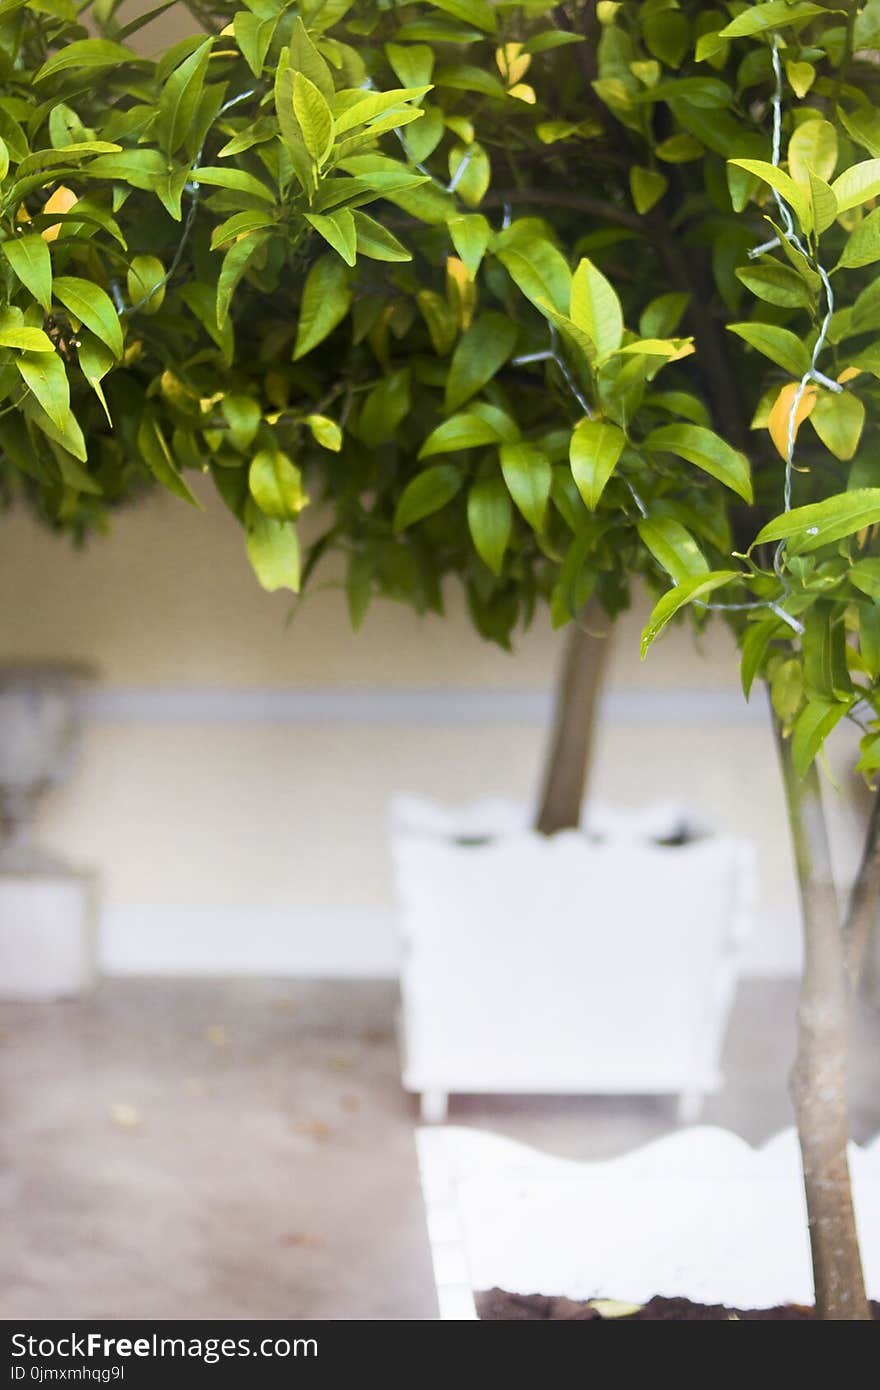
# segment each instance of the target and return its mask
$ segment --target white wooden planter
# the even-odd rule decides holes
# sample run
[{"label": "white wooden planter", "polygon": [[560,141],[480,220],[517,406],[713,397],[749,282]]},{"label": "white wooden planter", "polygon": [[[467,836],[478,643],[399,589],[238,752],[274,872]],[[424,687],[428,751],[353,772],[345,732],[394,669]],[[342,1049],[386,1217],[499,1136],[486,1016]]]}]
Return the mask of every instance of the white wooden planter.
[{"label": "white wooden planter", "polygon": [[708,833],[676,848],[655,843],[693,825],[680,807],[660,805],[635,814],[593,811],[582,831],[543,837],[530,830],[527,808],[489,801],[454,813],[413,798],[400,797],[392,809],[392,839],[402,945],[402,1040],[405,1088],[421,1094],[424,1119],[443,1119],[449,1093],[679,1094],[683,1119],[696,1119],[702,1096],[721,1085],[719,1061],[753,895],[754,861],[750,844]]},{"label": "white wooden planter", "polygon": [[[625,1155],[606,1161],[579,1162],[552,1157],[494,1134],[456,1127],[431,1127],[417,1131],[420,1167],[441,1319],[476,1319],[474,1292],[497,1287],[518,1294],[540,1293],[580,1300],[606,1297],[640,1304],[657,1295],[749,1308],[771,1307],[790,1302],[808,1304],[813,1300],[808,1239],[796,1135],[788,1129],[757,1150],[729,1131],[707,1127],[681,1129]],[[869,1297],[880,1298],[880,1139],[868,1147],[851,1149],[851,1166]]]}]

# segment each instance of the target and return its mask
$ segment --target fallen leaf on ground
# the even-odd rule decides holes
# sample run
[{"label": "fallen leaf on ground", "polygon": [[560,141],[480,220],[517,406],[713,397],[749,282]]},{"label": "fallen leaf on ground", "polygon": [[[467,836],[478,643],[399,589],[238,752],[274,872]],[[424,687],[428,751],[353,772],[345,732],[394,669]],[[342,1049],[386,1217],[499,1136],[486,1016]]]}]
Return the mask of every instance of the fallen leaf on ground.
[{"label": "fallen leaf on ground", "polygon": [[137,1107],[126,1103],[118,1103],[110,1106],[110,1115],[113,1123],[120,1128],[131,1131],[141,1128],[143,1124],[143,1116]]},{"label": "fallen leaf on ground", "polygon": [[225,1046],[227,1041],[227,1034],[224,1025],[212,1025],[205,1029],[205,1039],[217,1047]]},{"label": "fallen leaf on ground", "polygon": [[332,1135],[332,1127],[325,1121],[318,1119],[310,1119],[298,1123],[297,1128],[302,1132],[318,1139],[324,1140],[328,1138]]},{"label": "fallen leaf on ground", "polygon": [[644,1305],[611,1299],[591,1299],[590,1304],[605,1320],[630,1316],[640,1311]]}]

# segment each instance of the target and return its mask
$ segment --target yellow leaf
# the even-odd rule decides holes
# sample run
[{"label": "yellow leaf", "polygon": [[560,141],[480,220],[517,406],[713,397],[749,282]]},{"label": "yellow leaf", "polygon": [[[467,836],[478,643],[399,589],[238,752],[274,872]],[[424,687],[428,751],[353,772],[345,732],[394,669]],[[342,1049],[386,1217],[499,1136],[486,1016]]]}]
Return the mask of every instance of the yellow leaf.
[{"label": "yellow leaf", "polygon": [[[78,200],[79,195],[62,185],[55,189],[43,206],[42,213],[67,213]],[[58,223],[47,227],[41,233],[42,238],[47,242],[52,242],[58,237],[62,224]]]},{"label": "yellow leaf", "polygon": [[[795,398],[800,388],[799,383],[791,382],[782,388],[770,412],[767,427],[776,449],[784,460],[788,458],[789,436],[792,409]],[[794,436],[796,440],[800,425],[810,414],[815,404],[817,393],[816,387],[811,385],[804,390],[798,403],[795,421]]]},{"label": "yellow leaf", "polygon": [[476,283],[470,281],[464,263],[457,257],[449,256],[446,263],[447,277],[447,299],[450,307],[455,314],[462,329],[466,330],[472,321],[476,307],[477,297]]},{"label": "yellow leaf", "polygon": [[531,63],[531,55],[521,53],[524,45],[519,42],[510,42],[497,49],[495,55],[496,63],[502,76],[510,86],[518,83],[528,70]]},{"label": "yellow leaf", "polygon": [[519,83],[508,89],[508,95],[515,98],[530,104],[536,104],[536,94],[534,90],[530,85],[523,83]]},{"label": "yellow leaf", "polygon": [[600,1299],[590,1299],[590,1306],[596,1310],[604,1320],[631,1316],[639,1312],[644,1305],[613,1299]]},{"label": "yellow leaf", "polygon": [[861,375],[861,370],[855,367],[851,366],[846,368],[838,375],[837,379],[838,383],[843,384]]}]

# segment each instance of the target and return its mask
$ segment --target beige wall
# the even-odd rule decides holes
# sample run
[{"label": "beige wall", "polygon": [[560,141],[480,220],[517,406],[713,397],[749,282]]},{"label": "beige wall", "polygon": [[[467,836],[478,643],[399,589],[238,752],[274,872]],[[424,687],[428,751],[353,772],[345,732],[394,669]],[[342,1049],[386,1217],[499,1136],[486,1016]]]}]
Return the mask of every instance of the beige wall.
[{"label": "beige wall", "polygon": [[[236,524],[206,491],[203,514],[161,495],[116,516],[110,534],[78,552],[19,515],[2,519],[0,649],[5,658],[65,656],[90,659],[99,666],[101,700],[88,706],[83,753],[75,779],[47,799],[40,819],[43,838],[77,862],[95,865],[102,876],[104,955],[113,968],[210,967],[212,958],[252,968],[384,970],[393,956],[392,895],[384,820],[389,797],[401,788],[456,802],[486,795],[533,795],[544,733],[538,711],[504,704],[504,692],[547,692],[561,641],[542,614],[513,657],[483,643],[470,631],[457,594],[449,593],[449,620],[419,619],[400,606],[377,602],[358,637],[351,635],[339,589],[322,590],[295,609],[287,595],[264,596],[249,572]],[[793,896],[786,834],[770,739],[760,710],[743,710],[730,640],[719,626],[695,650],[687,629],[672,631],[643,664],[638,659],[640,613],[627,616],[616,633],[594,784],[599,797],[631,805],[655,796],[681,797],[725,830],[755,833],[762,857],[763,919],[755,960],[759,969],[790,966],[796,952]],[[244,692],[312,691],[319,704],[259,714],[234,702]],[[343,692],[343,708],[321,715],[321,692]]]},{"label": "beige wall", "polygon": [[[449,620],[419,619],[399,606],[377,603],[357,639],[350,634],[339,589],[322,590],[295,608],[286,595],[262,595],[248,569],[236,524],[208,492],[202,515],[163,495],[115,517],[110,535],[78,553],[19,516],[2,518],[0,654],[6,658],[81,656],[97,663],[104,702],[91,705],[77,777],[45,802],[39,830],[48,843],[101,874],[103,958],[115,968],[387,969],[393,958],[392,897],[384,821],[388,798],[401,787],[454,802],[485,795],[533,795],[543,735],[540,718],[493,701],[495,693],[548,690],[560,643],[543,614],[512,657],[480,641],[469,628],[458,593],[449,593]],[[744,720],[733,651],[720,626],[695,651],[687,630],[670,632],[643,665],[637,658],[641,611],[624,618],[617,630],[595,777],[597,795],[629,805],[659,795],[683,797],[722,828],[753,834],[760,850],[763,889],[755,968],[789,968],[797,955],[795,912],[787,838],[770,740],[759,710]],[[348,703],[332,718],[292,709],[258,719],[235,703],[216,705],[218,691],[342,690]],[[192,19],[179,5],[135,41],[147,53],[192,31]],[[844,867],[852,855],[852,820],[840,804],[835,814]],[[455,708],[425,702],[424,692],[459,692]],[[482,692],[486,703],[470,708],[464,692]],[[175,692],[189,692],[190,705],[175,703]]]}]

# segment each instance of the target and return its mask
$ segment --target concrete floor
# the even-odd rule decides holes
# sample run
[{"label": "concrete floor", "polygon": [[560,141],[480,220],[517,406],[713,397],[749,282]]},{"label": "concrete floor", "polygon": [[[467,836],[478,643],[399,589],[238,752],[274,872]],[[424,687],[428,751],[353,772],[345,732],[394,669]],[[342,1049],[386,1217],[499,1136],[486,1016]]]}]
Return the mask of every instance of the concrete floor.
[{"label": "concrete floor", "polygon": [[[412,1143],[416,1107],[400,1090],[392,1025],[396,992],[391,984],[161,979],[105,982],[87,1001],[51,1006],[5,1005],[0,1011],[0,1084],[4,1119],[0,1168],[0,1213],[5,1237],[0,1255],[0,1318],[272,1318],[411,1319],[437,1316]],[[794,989],[786,983],[749,982],[740,990],[728,1040],[726,1089],[707,1104],[705,1116],[759,1142],[791,1120],[783,1084],[793,1045]],[[461,1099],[453,1104],[452,1121],[486,1127],[572,1157],[608,1155],[654,1136],[673,1124],[673,1107],[663,1099]],[[854,1036],[853,1131],[863,1141],[880,1129],[880,1014],[861,1010]]]}]

